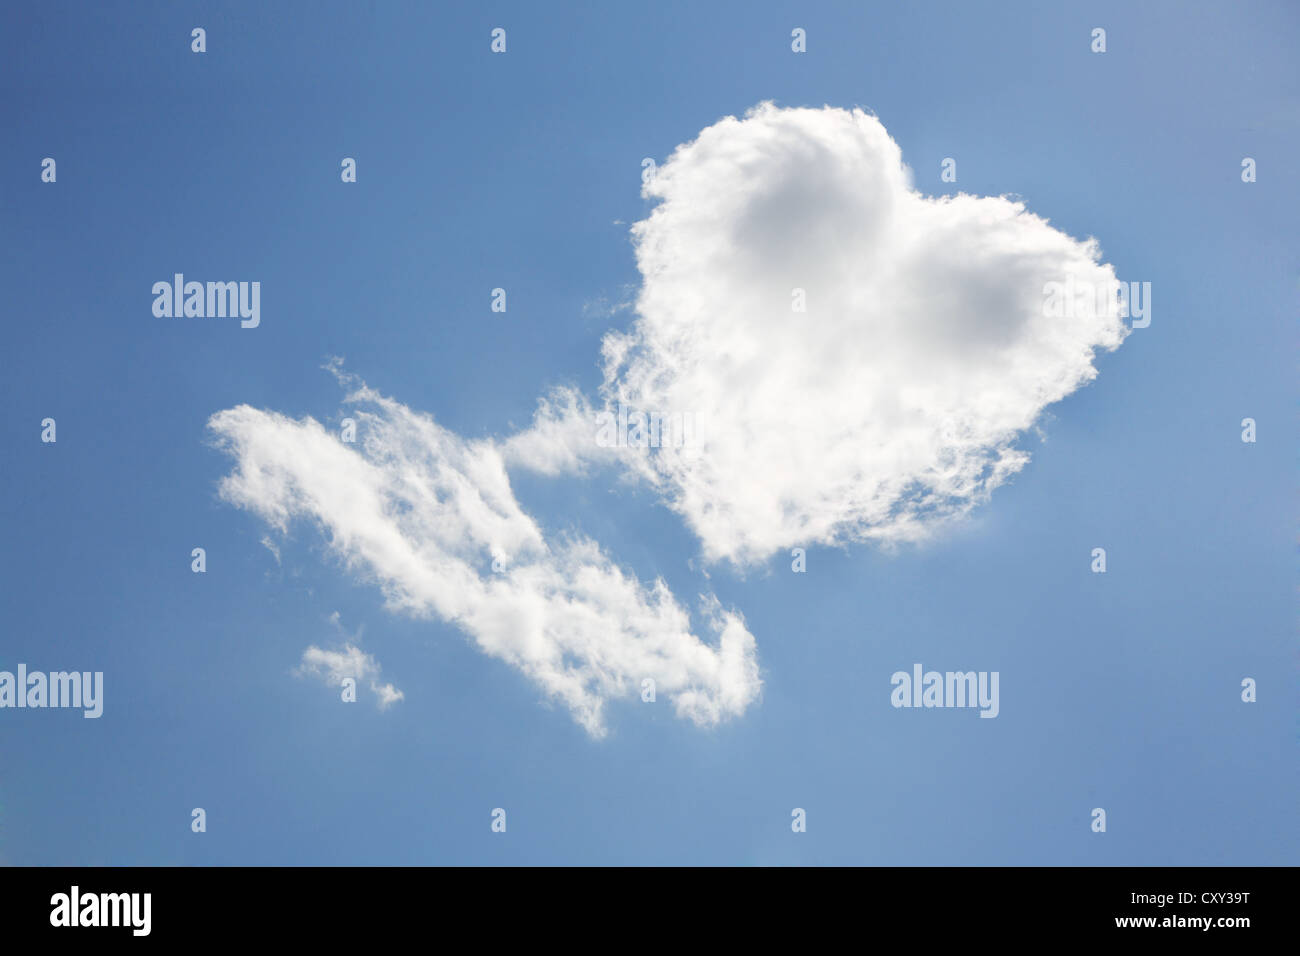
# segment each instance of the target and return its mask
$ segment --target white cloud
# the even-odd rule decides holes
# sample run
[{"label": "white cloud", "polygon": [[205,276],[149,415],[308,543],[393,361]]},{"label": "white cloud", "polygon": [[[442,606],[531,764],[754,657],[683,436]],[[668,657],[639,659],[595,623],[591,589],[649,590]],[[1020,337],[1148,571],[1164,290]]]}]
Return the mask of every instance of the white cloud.
[{"label": "white cloud", "polygon": [[[1067,319],[1044,316],[1044,285],[1067,280],[1099,286],[1115,276],[1094,241],[1078,242],[1007,198],[928,197],[914,191],[899,149],[878,120],[858,110],[777,108],[764,103],[740,119],[726,117],[677,150],[643,192],[660,203],[633,231],[643,284],[632,329],[606,336],[603,406],[694,415],[697,439],[685,448],[617,449],[618,460],[658,489],[701,539],[705,559],[752,563],[792,546],[857,540],[910,541],[982,501],[1029,460],[1014,444],[1049,406],[1094,378],[1094,350],[1117,348],[1127,331],[1117,317],[1089,307]],[[614,456],[596,445],[591,410],[580,397],[560,389],[542,404],[533,429],[503,444],[509,461],[553,474]],[[791,311],[793,289],[805,290],[807,313]]]},{"label": "white cloud", "polygon": [[375,658],[349,643],[344,645],[342,650],[327,650],[313,645],[304,650],[298,671],[300,675],[317,677],[330,686],[342,686],[344,679],[351,678],[359,683],[368,682],[371,690],[378,698],[377,705],[381,710],[404,698],[404,693],[396,689],[392,683],[380,684],[378,680],[381,668]]},{"label": "white cloud", "polygon": [[584,303],[582,307],[582,314],[588,318],[603,319],[610,319],[633,307],[634,287],[628,286],[619,291],[618,295],[613,297],[605,295],[601,295]]},{"label": "white cloud", "polygon": [[[393,610],[455,622],[487,653],[512,664],[572,710],[574,717],[594,736],[605,734],[605,702],[639,693],[642,679],[652,678],[680,715],[705,726],[742,712],[760,691],[754,641],[738,613],[723,609],[713,597],[701,598],[701,617],[713,640],[707,645],[691,633],[689,616],[660,579],[647,587],[615,565],[593,541],[579,537],[549,543],[514,498],[499,450],[491,441],[466,441],[421,415],[361,385],[348,399],[358,424],[359,444],[344,444],[312,418],[296,420],[243,405],[217,413],[208,422],[219,446],[235,458],[235,468],[219,486],[223,499],[254,512],[282,532],[299,517],[316,521],[347,566],[379,584]],[[313,648],[322,667],[334,659]]]},{"label": "white cloud", "polygon": [[[740,615],[707,596],[700,601],[708,642],[692,635],[689,617],[661,580],[646,586],[620,568],[589,538],[548,541],[512,495],[507,465],[560,475],[612,463],[653,487],[699,536],[705,561],[759,562],[779,550],[816,543],[915,540],[984,500],[1029,460],[1015,442],[1039,423],[1045,408],[1095,378],[1095,350],[1117,348],[1127,332],[1119,318],[1084,302],[1063,319],[1046,315],[1045,285],[1057,281],[1098,288],[1115,279],[1094,241],[1076,241],[1006,198],[927,197],[915,191],[898,147],[876,119],[858,110],[777,108],[764,103],[740,119],[728,116],[676,150],[644,192],[660,204],[632,230],[643,281],[633,326],[604,339],[605,380],[597,404],[569,388],[543,398],[532,428],[499,441],[469,441],[362,385],[352,394],[361,445],[344,444],[316,422],[240,406],[215,414],[208,424],[236,464],[220,493],[282,531],[296,518],[314,519],[350,568],[379,584],[393,610],[455,622],[487,653],[520,668],[594,735],[605,733],[605,702],[634,694],[651,677],[680,715],[706,726],[742,712],[761,690],[753,639]],[[694,433],[684,447],[601,447],[595,416],[621,404],[663,416],[689,415]],[[806,313],[791,309],[795,289],[806,295]]]}]

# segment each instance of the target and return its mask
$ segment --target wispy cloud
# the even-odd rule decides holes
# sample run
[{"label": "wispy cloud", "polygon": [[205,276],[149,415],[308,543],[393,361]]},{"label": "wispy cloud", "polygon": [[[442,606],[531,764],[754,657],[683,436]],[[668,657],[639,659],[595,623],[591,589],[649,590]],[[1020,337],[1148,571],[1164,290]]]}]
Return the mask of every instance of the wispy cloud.
[{"label": "wispy cloud", "polygon": [[379,679],[381,668],[375,658],[350,643],[337,650],[330,650],[311,645],[304,651],[298,673],[303,676],[316,677],[331,686],[342,686],[345,679],[351,678],[359,684],[368,683],[370,690],[376,695],[378,707],[383,710],[404,698],[404,693],[396,689],[392,683],[380,684]]},{"label": "wispy cloud", "polygon": [[[223,499],[254,512],[282,532],[297,518],[316,521],[348,568],[378,584],[392,610],[454,622],[485,652],[513,665],[570,708],[580,724],[596,737],[606,733],[605,706],[610,699],[630,696],[649,678],[681,716],[706,726],[742,712],[760,691],[754,641],[738,612],[725,609],[710,595],[701,596],[701,616],[711,639],[708,644],[691,633],[690,617],[660,579],[646,586],[613,562],[594,541],[579,536],[549,542],[515,500],[498,447],[490,441],[466,441],[422,415],[360,384],[348,399],[361,441],[347,445],[312,418],[296,420],[243,405],[217,413],[208,424],[219,445],[235,459],[235,469],[219,486]],[[313,648],[322,668],[339,659]]]}]

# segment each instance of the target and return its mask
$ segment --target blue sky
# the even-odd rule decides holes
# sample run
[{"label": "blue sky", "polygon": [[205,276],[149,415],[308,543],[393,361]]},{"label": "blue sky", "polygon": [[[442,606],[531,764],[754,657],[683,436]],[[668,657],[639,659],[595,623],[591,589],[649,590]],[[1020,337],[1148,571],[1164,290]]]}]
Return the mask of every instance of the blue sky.
[{"label": "blue sky", "polygon": [[[0,710],[0,862],[19,864],[1292,864],[1296,862],[1295,458],[1296,156],[1300,154],[1300,98],[1293,64],[1300,14],[1288,4],[1010,4],[995,14],[954,3],[872,9],[853,4],[427,5],[51,4],[7,10],[0,41],[5,141],[0,157],[6,332],[0,669],[104,671],[104,717],[53,710]],[[217,496],[232,460],[210,444],[209,417],[240,404],[337,425],[343,391],[322,365],[334,355],[369,385],[468,439],[508,435],[529,425],[539,396],[558,384],[596,393],[602,337],[634,320],[594,306],[626,299],[642,282],[627,229],[655,206],[640,194],[643,156],[660,162],[711,124],[769,100],[783,107],[863,107],[881,120],[925,194],[1014,195],[1073,238],[1096,237],[1120,276],[1152,283],[1152,323],[1097,359],[1098,379],[1048,408],[1026,466],[966,519],[922,545],[809,545],[807,574],[791,573],[788,547],[746,569],[702,561],[700,538],[648,489],[601,472],[560,478],[511,470],[517,501],[550,534],[587,534],[644,583],[661,576],[686,606],[703,589],[740,611],[757,644],[762,697],[717,727],[675,718],[667,700],[610,702],[607,737],[596,739],[520,671],[482,653],[453,624],[391,612],[378,588],[334,556],[309,520],[266,549],[267,523]],[[889,675],[913,665],[1001,673],[1000,715],[891,708]],[[261,281],[261,324],[154,317],[150,287],[173,275]],[[385,711],[294,673],[306,647],[338,644],[334,616],[406,697]],[[343,156],[357,158],[358,183],[339,182]],[[504,56],[488,51],[493,27],[509,32]],[[1107,574],[1089,572],[1092,548],[1107,549]],[[939,181],[942,158],[957,158],[958,182]],[[808,53],[790,52],[791,28],[807,30]],[[508,312],[489,311],[494,287],[509,290]],[[1241,158],[1257,159],[1258,182],[1241,182]],[[190,832],[192,807],[207,810],[207,833]],[[1107,809],[1107,833],[1091,832],[1091,808]],[[494,807],[507,809],[508,833],[490,832]],[[207,53],[190,52],[194,26],[207,29]],[[39,441],[43,418],[57,419],[57,443]],[[1258,421],[1258,442],[1240,441],[1242,418]],[[807,833],[791,833],[793,807],[807,809]],[[1096,26],[1107,29],[1107,53],[1088,50]],[[45,156],[57,159],[57,183],[39,180]],[[193,547],[206,549],[207,573],[190,572]],[[1244,677],[1258,681],[1258,702],[1240,701]]]}]

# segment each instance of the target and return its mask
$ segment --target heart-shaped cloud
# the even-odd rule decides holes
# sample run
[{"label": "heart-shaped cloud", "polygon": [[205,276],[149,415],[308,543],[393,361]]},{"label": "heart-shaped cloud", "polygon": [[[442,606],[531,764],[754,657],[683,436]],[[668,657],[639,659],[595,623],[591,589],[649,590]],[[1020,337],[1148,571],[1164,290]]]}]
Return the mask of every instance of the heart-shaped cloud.
[{"label": "heart-shaped cloud", "polygon": [[1117,348],[1127,332],[1115,309],[1084,299],[1063,319],[1045,309],[1045,286],[1056,281],[1088,289],[1112,288],[1115,277],[1093,240],[1078,242],[1007,198],[924,196],[913,189],[898,146],[877,119],[857,109],[783,109],[763,103],[739,119],[726,117],[677,150],[643,191],[661,203],[633,231],[643,284],[632,329],[606,337],[604,404],[691,422],[689,440],[609,448],[590,424],[591,411],[576,394],[559,392],[543,403],[532,433],[516,436],[508,446],[515,460],[552,472],[589,460],[615,457],[655,484],[700,538],[706,559],[751,563],[789,546],[862,539],[911,540],[981,500],[1028,461],[1014,443],[1045,409],[1095,377],[1094,351]]}]

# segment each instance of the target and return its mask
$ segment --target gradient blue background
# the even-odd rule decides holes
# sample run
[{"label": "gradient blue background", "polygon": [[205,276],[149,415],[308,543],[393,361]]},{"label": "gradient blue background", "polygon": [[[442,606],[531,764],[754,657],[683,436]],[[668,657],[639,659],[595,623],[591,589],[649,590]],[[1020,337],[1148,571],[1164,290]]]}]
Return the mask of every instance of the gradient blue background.
[{"label": "gradient blue background", "polygon": [[[19,864],[684,863],[737,864],[1293,864],[1297,862],[1295,387],[1300,8],[1288,3],[935,4],[746,3],[713,4],[13,3],[0,16],[0,281],[5,292],[0,471],[0,668],[104,670],[105,716],[87,721],[74,711],[0,710],[0,862]],[[563,381],[595,389],[600,336],[631,319],[583,308],[638,282],[626,225],[644,216],[639,164],[766,98],[783,105],[865,106],[882,118],[926,192],[1014,193],[1073,236],[1095,235],[1122,278],[1153,283],[1153,322],[1100,362],[1099,380],[1053,408],[1029,466],[958,532],[920,549],[812,548],[802,576],[782,556],[747,576],[699,572],[698,545],[673,514],[603,476],[581,481],[515,476],[520,501],[549,529],[581,528],[646,580],[661,574],[685,602],[707,586],[741,610],[758,641],[765,694],[742,718],[710,732],[673,718],[668,702],[613,704],[610,737],[595,742],[516,671],[477,652],[455,628],[388,615],[375,588],[352,581],[310,526],[297,526],[276,566],[258,520],[215,499],[229,461],[206,445],[206,418],[237,402],[337,422],[341,390],[319,366],[332,354],[375,387],[470,437],[526,425],[541,391]],[[407,697],[385,714],[291,673],[306,645],[335,643],[334,610]],[[1001,671],[1001,715],[891,709],[889,675],[912,666]],[[153,318],[150,286],[173,276],[262,281],[262,325]],[[339,182],[341,157],[357,158],[359,183]],[[1107,548],[1109,573],[1089,573],[1091,548]],[[1089,52],[1092,27],[1108,29],[1108,53]],[[508,54],[488,52],[495,26],[508,29]],[[58,419],[58,444],[39,442],[43,417]],[[190,573],[190,548],[207,549],[208,573]],[[488,311],[495,286],[509,290],[507,314]],[[791,807],[807,809],[808,833],[790,832]],[[192,27],[206,27],[208,53],[190,53]],[[808,53],[789,52],[793,27],[808,30]],[[57,158],[58,183],[39,182],[44,156]],[[1259,681],[1259,703],[1239,701],[1245,676]],[[1240,182],[1243,156],[1258,160],[1258,183]],[[1239,441],[1245,416],[1258,420],[1258,444]],[[505,836],[488,829],[496,806],[510,814]],[[1094,806],[1107,808],[1108,833],[1090,832]],[[938,181],[946,156],[958,160],[957,184]],[[209,832],[191,833],[190,808],[202,806]]]}]

